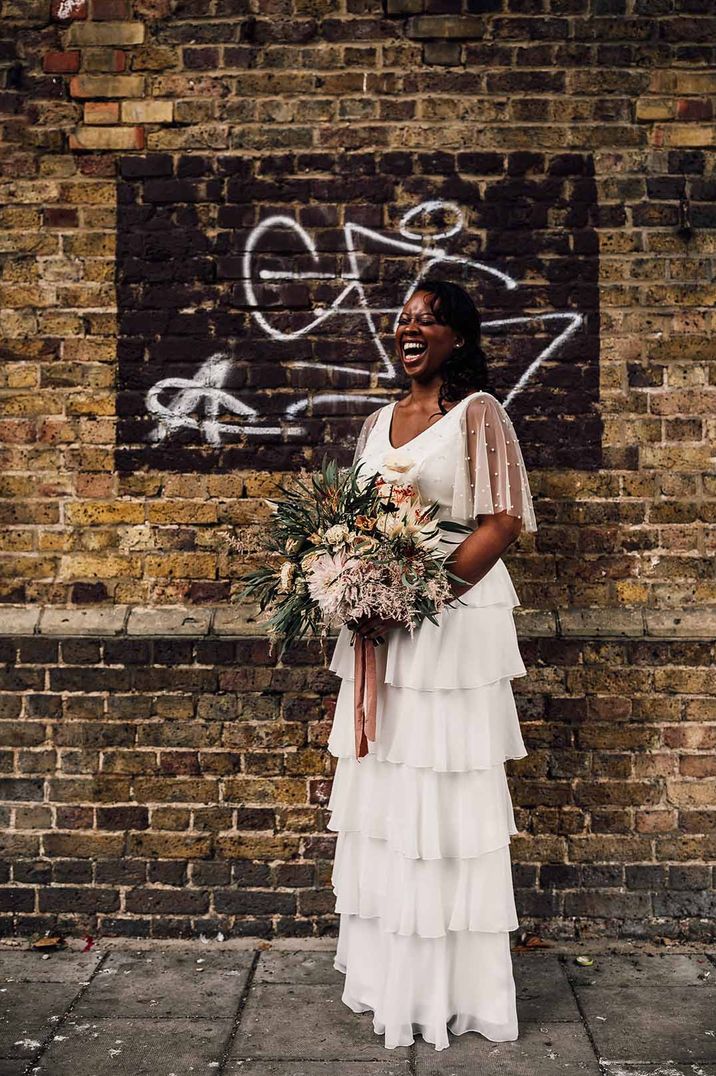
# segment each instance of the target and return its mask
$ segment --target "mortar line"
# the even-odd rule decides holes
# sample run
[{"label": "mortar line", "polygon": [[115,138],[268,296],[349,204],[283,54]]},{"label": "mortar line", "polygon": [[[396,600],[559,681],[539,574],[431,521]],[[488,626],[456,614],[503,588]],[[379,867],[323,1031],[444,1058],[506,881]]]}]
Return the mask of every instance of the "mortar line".
[{"label": "mortar line", "polygon": [[558,959],[564,976],[567,980],[570,989],[575,1001],[584,1029],[593,1051],[598,1066],[601,1073],[606,1073],[606,1069],[602,1064],[599,1051],[596,1044],[591,1028],[587,1019],[586,1014],[572,980],[567,973],[566,966],[567,955],[561,954]]},{"label": "mortar line", "polygon": [[51,1043],[60,1029],[65,1025],[69,1017],[91,986],[109,956],[109,951],[104,951],[87,980],[81,986],[79,990],[74,996],[61,1018],[50,1030],[48,1034],[41,1044],[37,1053],[28,1063],[23,1076],[30,1076],[47,1051]]},{"label": "mortar line", "polygon": [[255,977],[255,972],[263,950],[255,949],[251,965],[248,972],[245,985],[240,995],[237,1009],[228,1038],[225,1044],[215,1076],[224,1076],[233,1045],[235,1041],[248,997]]}]

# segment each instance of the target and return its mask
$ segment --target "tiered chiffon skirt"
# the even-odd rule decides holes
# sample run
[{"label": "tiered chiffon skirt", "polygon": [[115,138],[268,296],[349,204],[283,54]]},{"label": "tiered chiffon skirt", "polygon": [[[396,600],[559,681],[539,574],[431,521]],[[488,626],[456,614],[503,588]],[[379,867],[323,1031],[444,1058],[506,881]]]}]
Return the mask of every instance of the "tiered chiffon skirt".
[{"label": "tiered chiffon skirt", "polygon": [[439,1050],[450,1046],[449,1035],[475,1030],[494,1042],[517,1039],[518,1027],[509,933],[518,927],[511,873],[510,836],[517,832],[504,764],[507,759],[526,756],[510,680],[527,674],[518,646],[512,610],[520,602],[501,559],[463,598],[466,606],[454,606],[440,614],[438,626],[425,621],[412,637],[406,630],[391,631],[376,651],[378,688],[377,735],[362,760],[355,757],[353,706],[353,650],[347,628],[339,634],[330,667],[341,679],[328,749],[338,759],[330,797],[328,829],[338,832],[332,878],[340,927],[334,967],[346,976],[341,1000],[354,1012],[373,1011],[373,1028],[389,1049],[412,1044],[416,1032]]}]

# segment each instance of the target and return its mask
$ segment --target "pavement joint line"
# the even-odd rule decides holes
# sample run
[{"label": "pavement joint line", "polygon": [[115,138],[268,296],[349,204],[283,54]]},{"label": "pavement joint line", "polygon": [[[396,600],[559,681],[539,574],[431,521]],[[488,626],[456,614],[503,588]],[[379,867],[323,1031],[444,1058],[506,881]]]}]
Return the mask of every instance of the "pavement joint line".
[{"label": "pavement joint line", "polygon": [[69,1017],[91,986],[100,970],[108,958],[109,954],[105,952],[95,966],[88,979],[84,981],[59,1020],[51,1028],[33,1058],[29,1061],[23,1076],[31,1076],[60,1029],[65,1025]]},{"label": "pavement joint line", "polygon": [[236,1013],[216,1072],[216,1076],[224,1076],[234,1042],[236,1038],[249,994],[253,985],[257,966],[263,950],[255,948],[251,966],[248,972],[245,985],[240,995]]},{"label": "pavement joint line", "polygon": [[574,984],[567,972],[567,954],[558,956],[558,962],[565,977],[575,1001],[576,1006],[579,1013],[582,1024],[595,1056],[595,1058],[601,1072],[607,1076],[608,1072],[603,1063],[585,1012],[580,1000]]}]

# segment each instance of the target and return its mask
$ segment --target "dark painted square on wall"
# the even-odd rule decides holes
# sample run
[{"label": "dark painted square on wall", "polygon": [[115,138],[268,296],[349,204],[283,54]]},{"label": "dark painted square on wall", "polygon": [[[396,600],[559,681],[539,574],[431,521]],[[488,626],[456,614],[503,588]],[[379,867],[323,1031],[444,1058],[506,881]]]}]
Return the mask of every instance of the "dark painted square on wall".
[{"label": "dark painted square on wall", "polygon": [[183,472],[297,468],[318,463],[325,452],[348,462],[363,416],[408,388],[393,346],[393,324],[416,279],[422,275],[454,279],[472,294],[481,312],[494,392],[512,414],[528,467],[598,468],[601,464],[601,422],[597,411],[599,383],[599,273],[596,188],[589,154],[391,152],[346,154],[302,153],[266,157],[151,154],[121,158],[118,168],[118,247],[116,275],[119,308],[117,469],[125,473],[145,469]]}]

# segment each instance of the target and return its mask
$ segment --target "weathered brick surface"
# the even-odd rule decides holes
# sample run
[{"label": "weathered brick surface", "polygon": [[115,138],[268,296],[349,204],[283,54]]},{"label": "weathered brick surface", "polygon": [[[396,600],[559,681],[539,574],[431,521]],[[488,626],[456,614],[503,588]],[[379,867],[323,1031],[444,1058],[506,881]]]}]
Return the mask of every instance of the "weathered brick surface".
[{"label": "weathered brick surface", "polygon": [[[532,674],[520,693],[532,755],[514,777],[524,835],[515,842],[522,910],[558,930],[659,930],[697,935],[711,912],[714,798],[714,504],[716,168],[714,19],[707,6],[507,0],[271,6],[221,0],[175,6],[164,0],[35,0],[4,5],[0,54],[4,149],[1,171],[0,630],[29,636],[3,653],[0,700],[8,744],[0,750],[9,885],[3,898],[21,928],[78,910],[92,920],[85,887],[97,886],[97,914],[108,931],[181,933],[217,916],[245,934],[328,929],[323,909],[331,838],[320,827],[327,780],[324,736],[333,686],[311,661],[273,669],[252,616],[231,603],[283,475],[332,453],[347,460],[363,415],[405,388],[392,362],[392,320],[410,284],[434,256],[440,272],[470,287],[482,310],[494,385],[513,414],[530,471],[540,528],[509,551]],[[162,900],[139,907],[153,887],[172,892],[185,884],[198,890],[174,916]],[[234,527],[244,536],[245,556],[225,553]]]},{"label": "weathered brick surface", "polygon": [[[336,834],[325,829],[334,759],[326,750],[337,681],[326,669],[317,646],[302,647],[285,666],[277,665],[264,638],[215,636],[206,622],[194,636],[4,636],[0,642],[7,678],[0,686],[0,749],[6,871],[0,876],[0,930],[25,932],[53,927],[142,936],[190,936],[214,927],[233,934],[319,936],[335,932],[330,873]],[[712,863],[716,847],[714,690],[703,691],[715,660],[713,641],[680,635],[655,639],[636,631],[601,639],[575,633],[565,637],[555,628],[550,637],[519,632],[530,676],[513,682],[529,757],[507,765],[520,834],[512,840],[515,883],[522,924],[559,938],[597,936],[706,938],[712,929],[716,904]],[[251,669],[264,673],[258,682],[229,675]]]}]

